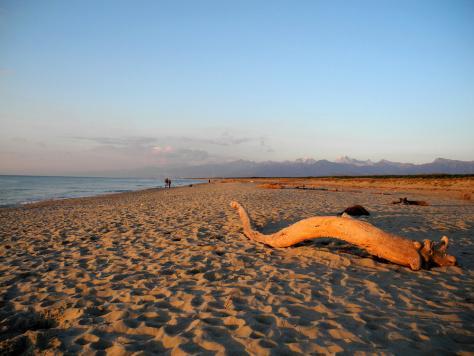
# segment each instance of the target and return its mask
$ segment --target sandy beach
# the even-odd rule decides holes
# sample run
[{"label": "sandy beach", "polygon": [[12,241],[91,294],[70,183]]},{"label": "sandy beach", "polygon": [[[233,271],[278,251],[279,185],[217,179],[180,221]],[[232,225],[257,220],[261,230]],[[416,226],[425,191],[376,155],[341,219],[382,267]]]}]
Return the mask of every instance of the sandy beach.
[{"label": "sandy beach", "polygon": [[[458,181],[442,180],[438,186],[431,181],[382,180],[364,181],[276,181],[290,189],[268,189],[262,186],[275,181],[223,180],[211,183],[170,189],[157,189],[98,197],[47,202],[0,210],[0,353],[73,354],[251,354],[266,355],[319,353],[436,354],[474,354],[474,212],[473,179]],[[459,266],[416,271],[376,259],[359,249],[334,239],[317,239],[287,248],[275,249],[249,240],[244,236],[238,215],[228,204],[235,199],[246,207],[258,231],[270,233],[301,219],[318,215],[334,215],[353,204],[363,205],[372,214],[364,220],[384,230],[420,241],[426,238],[438,241],[443,234],[450,237],[449,253],[457,257]],[[426,201],[428,206],[393,205],[392,201],[405,196]],[[318,189],[293,189],[301,184]]]}]

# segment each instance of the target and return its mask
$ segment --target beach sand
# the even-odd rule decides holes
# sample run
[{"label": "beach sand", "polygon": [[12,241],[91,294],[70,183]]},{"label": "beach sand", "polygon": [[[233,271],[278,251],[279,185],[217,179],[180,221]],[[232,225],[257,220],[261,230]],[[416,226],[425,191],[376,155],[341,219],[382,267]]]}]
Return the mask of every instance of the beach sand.
[{"label": "beach sand", "polygon": [[[328,190],[263,189],[261,182],[227,181],[169,189],[160,189],[98,197],[50,202],[0,210],[0,346],[3,352],[141,354],[270,354],[345,353],[414,354],[474,353],[474,202],[458,194],[472,192],[472,187],[456,189],[456,184],[431,190],[400,183],[337,184]],[[425,238],[436,240],[446,234],[451,240],[449,252],[458,258],[459,266],[418,271],[377,260],[357,248],[333,239],[321,239],[282,249],[273,249],[249,240],[243,235],[238,215],[228,204],[236,199],[246,207],[258,230],[268,234],[301,219],[316,215],[333,215],[354,204],[361,204],[371,212],[367,221],[385,230],[420,241]],[[429,206],[392,205],[392,201],[404,196],[427,201]],[[453,194],[439,193],[454,188]]]}]

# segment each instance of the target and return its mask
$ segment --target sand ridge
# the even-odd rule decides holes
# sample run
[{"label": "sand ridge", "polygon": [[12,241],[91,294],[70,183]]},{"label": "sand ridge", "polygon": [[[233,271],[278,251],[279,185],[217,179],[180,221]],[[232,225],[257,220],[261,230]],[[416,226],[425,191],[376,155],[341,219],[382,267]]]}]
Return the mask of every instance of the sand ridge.
[{"label": "sand ridge", "polygon": [[[474,352],[474,261],[473,226],[474,206],[471,202],[433,196],[428,207],[391,205],[392,196],[367,193],[259,189],[257,184],[233,182],[198,185],[167,190],[163,189],[38,204],[22,208],[0,210],[0,342],[4,351],[25,350],[36,352],[129,354],[135,353],[200,354],[291,354],[353,352],[399,353],[404,352],[427,353]],[[406,268],[378,261],[350,245],[331,239],[307,242],[285,249],[274,249],[252,242],[243,236],[237,214],[229,206],[230,200],[239,200],[247,208],[258,229],[268,234],[300,219],[316,215],[333,215],[354,204],[362,204],[372,213],[368,221],[385,230],[419,240],[447,235],[453,240],[450,250],[458,259],[461,266],[413,272]]]}]

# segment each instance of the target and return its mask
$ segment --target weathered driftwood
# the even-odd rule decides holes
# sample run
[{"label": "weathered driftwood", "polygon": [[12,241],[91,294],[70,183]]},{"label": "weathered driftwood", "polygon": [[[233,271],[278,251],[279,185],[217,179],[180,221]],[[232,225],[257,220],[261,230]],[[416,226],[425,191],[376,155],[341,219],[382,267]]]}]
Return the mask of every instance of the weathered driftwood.
[{"label": "weathered driftwood", "polygon": [[411,205],[426,206],[430,205],[425,201],[408,200],[405,196],[405,198],[399,198],[399,200],[397,201],[393,201],[392,204]]},{"label": "weathered driftwood", "polygon": [[413,241],[396,235],[385,232],[366,222],[357,220],[346,215],[340,217],[330,216],[306,218],[273,234],[266,235],[252,229],[250,219],[244,208],[237,202],[233,201],[230,206],[237,210],[243,225],[244,234],[250,239],[274,247],[289,247],[305,240],[325,237],[329,237],[343,240],[359,247],[371,254],[397,264],[409,267],[413,270],[418,270],[423,267],[456,265],[456,258],[446,254],[449,240],[447,236],[442,237],[440,242],[436,244],[429,240],[424,240],[423,244],[417,241]]}]

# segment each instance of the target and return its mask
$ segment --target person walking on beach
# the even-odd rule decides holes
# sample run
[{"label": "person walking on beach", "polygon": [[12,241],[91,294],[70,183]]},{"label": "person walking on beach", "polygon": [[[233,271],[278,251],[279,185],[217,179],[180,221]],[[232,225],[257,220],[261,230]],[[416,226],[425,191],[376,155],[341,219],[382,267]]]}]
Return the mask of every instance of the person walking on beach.
[{"label": "person walking on beach", "polygon": [[172,179],[166,178],[164,182],[165,182],[165,188],[171,188],[171,180]]}]

